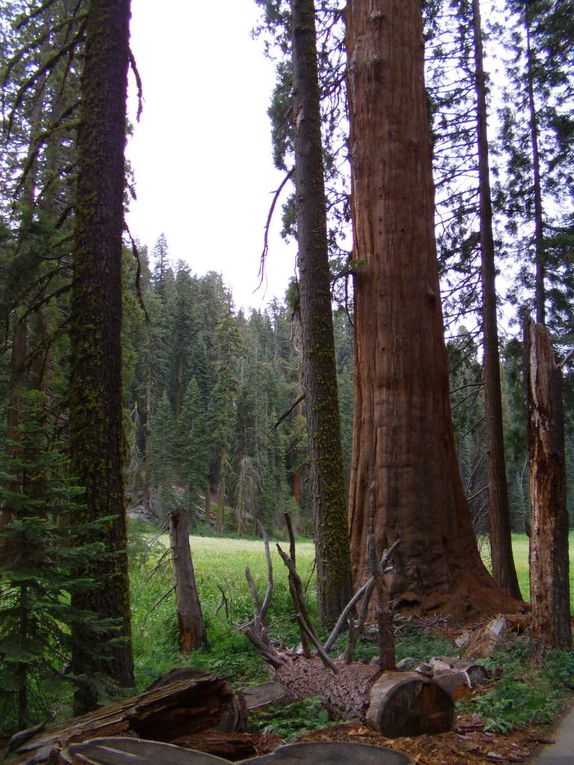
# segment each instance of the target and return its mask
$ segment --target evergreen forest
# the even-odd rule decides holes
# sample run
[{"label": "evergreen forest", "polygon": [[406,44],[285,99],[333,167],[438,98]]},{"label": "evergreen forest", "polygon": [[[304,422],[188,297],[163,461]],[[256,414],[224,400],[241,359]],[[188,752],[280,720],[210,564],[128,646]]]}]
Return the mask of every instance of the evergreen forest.
[{"label": "evergreen forest", "polygon": [[[243,664],[226,665],[225,650],[267,661],[279,676],[290,665],[277,641],[297,642],[295,608],[305,657],[331,629],[355,591],[373,580],[378,605],[348,618],[349,645],[366,615],[380,627],[379,669],[395,668],[393,617],[482,623],[502,612],[524,620],[525,659],[541,672],[549,661],[570,690],[574,688],[568,548],[574,501],[574,0],[374,0],[256,0],[260,21],[253,33],[277,79],[268,110],[275,167],[284,175],[268,209],[262,209],[262,272],[271,267],[269,230],[276,223],[297,254],[297,275],[265,309],[238,309],[222,275],[172,258],[166,235],[148,248],[125,226],[125,213],[137,188],[137,170],[124,160],[131,129],[126,114],[128,74],[145,93],[129,42],[130,0],[0,0],[0,71],[2,98],[0,186],[0,740],[42,721],[69,719],[141,690],[154,678],[150,666],[198,666],[242,674]],[[292,536],[284,582],[281,635],[265,629],[264,568],[244,584],[245,602],[218,583],[228,564],[217,559],[197,576],[207,629],[189,657],[184,645],[178,581],[152,605],[142,594],[166,561],[180,517],[194,538],[264,541]],[[301,544],[315,633],[295,582],[295,536]],[[155,648],[145,642],[155,612],[168,607],[171,621]],[[515,558],[520,544],[531,549],[523,571]]]}]

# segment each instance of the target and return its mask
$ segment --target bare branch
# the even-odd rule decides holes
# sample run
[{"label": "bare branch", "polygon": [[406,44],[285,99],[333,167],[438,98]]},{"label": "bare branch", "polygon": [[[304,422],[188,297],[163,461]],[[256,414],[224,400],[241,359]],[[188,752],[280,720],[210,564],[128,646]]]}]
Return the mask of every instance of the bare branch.
[{"label": "bare branch", "polygon": [[139,122],[143,109],[143,88],[142,81],[135,57],[131,48],[129,50],[129,62],[135,78],[137,90],[138,108],[137,107],[136,121]]},{"label": "bare branch", "polygon": [[124,221],[124,227],[127,233],[131,243],[133,255],[136,261],[136,270],[135,285],[139,303],[145,315],[146,322],[151,322],[145,304],[141,288],[141,261],[138,247],[132,235],[129,227],[126,221]]},{"label": "bare branch", "polygon": [[264,543],[267,566],[267,586],[266,591],[261,608],[261,618],[263,622],[267,611],[271,602],[273,591],[273,572],[268,535],[259,520],[258,523],[262,533]]},{"label": "bare branch", "polygon": [[370,488],[369,513],[368,556],[375,588],[377,592],[377,607],[376,611],[378,628],[379,660],[379,665],[382,670],[394,669],[396,665],[394,640],[392,620],[392,611],[390,603],[388,590],[384,581],[384,573],[378,559],[375,532],[376,483],[373,479]]},{"label": "bare branch", "polygon": [[294,174],[294,168],[291,168],[286,175],[279,186],[273,194],[272,202],[268,214],[264,230],[264,243],[263,250],[261,255],[259,273],[259,283],[256,289],[260,288],[264,278],[266,257],[267,257],[269,246],[268,240],[270,227],[274,212],[275,207],[284,187]]},{"label": "bare branch", "polygon": [[229,620],[229,609],[227,597],[225,592],[219,584],[216,585],[220,592],[222,597],[220,602],[217,607],[215,611],[215,615],[216,617],[223,606],[225,609],[225,615],[227,620]]},{"label": "bare branch", "polygon": [[305,398],[305,394],[303,392],[289,408],[284,414],[282,414],[272,427],[272,430],[275,430],[292,412]]},{"label": "bare branch", "polygon": [[[341,631],[350,612],[364,595],[369,600],[374,587],[374,581],[372,575],[356,592],[341,613],[331,633],[324,646],[325,651],[330,651]],[[398,538],[389,549],[384,551],[380,563],[381,570],[387,574],[387,564],[393,552],[401,541]]]}]

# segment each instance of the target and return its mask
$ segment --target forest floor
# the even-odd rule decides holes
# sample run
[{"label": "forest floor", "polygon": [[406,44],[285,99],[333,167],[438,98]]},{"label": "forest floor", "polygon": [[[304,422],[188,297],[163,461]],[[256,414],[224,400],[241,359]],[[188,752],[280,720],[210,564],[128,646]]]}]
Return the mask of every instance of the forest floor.
[{"label": "forest floor", "polygon": [[[390,748],[409,755],[417,765],[479,765],[521,763],[538,764],[538,758],[547,746],[553,743],[566,709],[574,717],[574,653],[559,654],[554,658],[555,667],[546,675],[528,671],[526,662],[527,642],[524,635],[519,636],[511,630],[505,641],[506,645],[485,659],[477,659],[477,663],[486,665],[490,670],[490,680],[470,693],[463,703],[457,703],[456,725],[449,733],[392,739],[386,738],[357,721],[331,724],[289,736],[289,743],[330,742],[365,744]],[[449,628],[448,623],[439,618],[430,631],[434,640],[452,641],[458,631]],[[271,751],[278,746],[277,738],[262,738],[262,749]],[[556,762],[574,762],[574,746],[571,759],[541,760],[539,765],[552,765]],[[474,626],[478,633],[485,628],[484,624]]]},{"label": "forest floor", "polygon": [[437,735],[428,735],[411,738],[388,739],[360,724],[346,723],[306,733],[296,739],[300,742],[334,742],[357,743],[384,746],[410,755],[417,765],[490,765],[494,763],[526,763],[534,751],[542,744],[549,743],[552,739],[549,731],[531,726],[522,726],[518,729],[507,733],[498,733],[484,730],[485,722],[479,715],[459,714],[454,731]]}]

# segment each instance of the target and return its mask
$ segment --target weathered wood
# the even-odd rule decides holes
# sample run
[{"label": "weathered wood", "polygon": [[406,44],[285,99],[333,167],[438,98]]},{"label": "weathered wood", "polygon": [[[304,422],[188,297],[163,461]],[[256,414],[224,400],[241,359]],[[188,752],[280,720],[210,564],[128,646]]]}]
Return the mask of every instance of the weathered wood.
[{"label": "weathered wood", "polygon": [[530,590],[532,610],[531,634],[534,659],[541,658],[546,649],[554,647],[568,650],[572,646],[569,593],[568,526],[565,479],[564,431],[561,372],[556,363],[549,333],[543,325],[527,320],[525,328],[525,350],[528,354],[526,373],[526,386],[529,416],[528,431],[532,517],[530,540]]},{"label": "weathered wood", "polygon": [[177,739],[172,743],[190,750],[196,750],[204,753],[234,761],[258,755],[258,745],[261,737],[256,734],[237,732],[224,732],[216,730],[206,730],[191,736],[185,736]]},{"label": "weathered wood", "polygon": [[436,683],[415,672],[385,672],[374,684],[370,690],[370,703],[366,715],[366,723],[389,738],[441,733],[452,729],[454,722],[454,706],[450,695]]},{"label": "weathered wood", "polygon": [[292,700],[287,690],[278,681],[269,681],[246,689],[242,691],[242,694],[246,709],[250,711],[257,709],[261,709],[274,702]]},{"label": "weathered wood", "polygon": [[408,765],[414,761],[408,756],[384,747],[361,744],[331,743],[308,743],[304,744],[292,744],[279,748],[273,753],[244,761],[245,765],[295,765],[301,763],[307,763],[311,765]]},{"label": "weathered wood", "polygon": [[209,673],[197,677],[185,679],[152,688],[142,694],[100,709],[52,729],[47,730],[31,739],[17,750],[22,757],[15,762],[26,763],[35,757],[34,762],[48,762],[51,750],[58,750],[69,745],[98,737],[123,736],[169,742],[178,738],[220,726],[230,729],[238,720],[238,705],[228,681]]},{"label": "weathered wood", "polygon": [[[163,743],[122,738],[93,739],[82,744],[72,745],[64,754],[66,758],[61,761],[67,765],[143,765],[148,762],[158,765],[221,765],[230,761],[207,754]],[[360,744],[334,743],[306,743],[283,746],[271,754],[240,760],[245,765],[294,765],[298,763],[308,763],[308,765],[409,765],[414,761],[405,754],[383,747]]]},{"label": "weathered wood", "polygon": [[184,653],[188,653],[202,646],[206,640],[205,627],[197,589],[189,539],[189,533],[187,521],[181,510],[177,509],[169,513],[169,522],[170,540],[175,581],[176,602],[180,648]]},{"label": "weathered wood", "polygon": [[230,762],[213,755],[190,750],[170,744],[144,740],[120,737],[115,737],[94,739],[78,744],[73,744],[60,754],[60,765],[128,765],[140,765],[144,763],[159,765],[220,765]]}]

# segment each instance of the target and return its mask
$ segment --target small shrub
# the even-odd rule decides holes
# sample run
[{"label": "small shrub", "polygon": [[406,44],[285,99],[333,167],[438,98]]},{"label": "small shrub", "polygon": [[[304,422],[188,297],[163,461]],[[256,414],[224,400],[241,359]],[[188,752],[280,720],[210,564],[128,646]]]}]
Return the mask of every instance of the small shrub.
[{"label": "small shrub", "polygon": [[250,731],[257,733],[273,733],[286,741],[306,731],[325,727],[330,721],[327,711],[324,707],[320,698],[314,697],[285,705],[278,703],[269,706],[266,710],[251,718],[249,724]]},{"label": "small shrub", "polygon": [[507,732],[521,725],[544,724],[552,722],[561,710],[569,690],[574,689],[574,652],[554,651],[549,654],[542,670],[535,670],[529,663],[529,647],[526,639],[517,639],[513,644],[502,650],[497,652],[485,663],[501,677],[494,687],[474,697],[468,702],[461,705],[463,709],[480,714],[486,721],[486,730],[494,732]]}]

